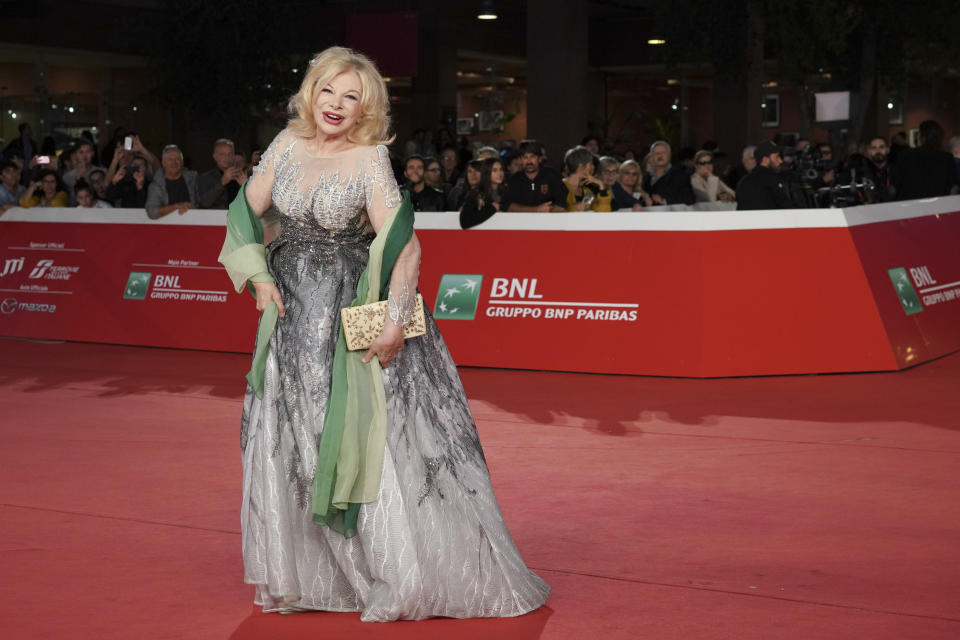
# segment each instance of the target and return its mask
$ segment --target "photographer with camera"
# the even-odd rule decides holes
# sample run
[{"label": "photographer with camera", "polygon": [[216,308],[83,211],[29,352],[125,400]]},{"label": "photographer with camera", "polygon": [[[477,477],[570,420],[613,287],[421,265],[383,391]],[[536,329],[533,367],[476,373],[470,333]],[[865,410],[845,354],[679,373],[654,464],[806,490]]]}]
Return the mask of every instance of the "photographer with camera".
[{"label": "photographer with camera", "polygon": [[738,184],[736,191],[737,210],[789,209],[795,206],[788,195],[784,181],[779,173],[782,162],[781,148],[769,140],[756,146],[754,156],[757,164]]}]

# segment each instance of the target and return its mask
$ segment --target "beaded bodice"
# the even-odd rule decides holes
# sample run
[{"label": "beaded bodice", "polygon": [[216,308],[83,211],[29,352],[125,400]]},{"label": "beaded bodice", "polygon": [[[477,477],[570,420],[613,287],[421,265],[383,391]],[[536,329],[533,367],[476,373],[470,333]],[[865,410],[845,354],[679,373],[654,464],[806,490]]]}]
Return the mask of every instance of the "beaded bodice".
[{"label": "beaded bodice", "polygon": [[375,199],[391,210],[400,203],[400,194],[390,165],[388,151],[383,145],[371,146],[360,146],[332,156],[320,157],[309,154],[303,140],[285,130],[273,140],[254,171],[256,175],[272,174],[272,192],[273,208],[279,216],[283,227],[289,227],[291,223],[309,228],[313,232],[323,232],[328,236],[347,237],[372,233],[368,212]]}]

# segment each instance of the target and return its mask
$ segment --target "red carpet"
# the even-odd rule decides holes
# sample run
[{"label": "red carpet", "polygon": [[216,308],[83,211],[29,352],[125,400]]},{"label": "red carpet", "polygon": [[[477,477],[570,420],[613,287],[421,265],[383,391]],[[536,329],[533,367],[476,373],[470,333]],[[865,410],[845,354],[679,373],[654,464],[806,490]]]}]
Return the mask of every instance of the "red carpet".
[{"label": "red carpet", "polygon": [[642,378],[468,369],[462,371],[505,517],[526,560],[554,589],[546,608],[518,619],[363,624],[356,614],[261,615],[252,605],[253,589],[242,583],[239,533],[239,413],[247,356],[82,344],[48,344],[0,339],[0,551],[0,627],[3,638],[233,638],[467,638],[933,639],[960,638],[960,413],[955,396],[960,380],[960,353],[900,373],[709,380]]}]

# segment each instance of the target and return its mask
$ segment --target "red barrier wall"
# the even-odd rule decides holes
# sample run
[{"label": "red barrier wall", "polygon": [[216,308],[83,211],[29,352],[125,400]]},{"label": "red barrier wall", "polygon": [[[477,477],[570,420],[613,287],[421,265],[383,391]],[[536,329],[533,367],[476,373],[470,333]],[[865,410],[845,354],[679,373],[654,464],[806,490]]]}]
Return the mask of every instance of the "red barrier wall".
[{"label": "red barrier wall", "polygon": [[[837,210],[773,212],[677,212],[593,214],[514,214],[497,216],[477,229],[461,231],[453,213],[418,214],[417,232],[423,246],[420,286],[459,365],[699,377],[902,369],[960,348],[960,212],[960,196],[928,201]],[[257,317],[251,297],[231,292],[228,278],[215,262],[223,239],[223,212],[203,211],[148,222],[140,211],[13,210],[0,219],[0,331],[2,335],[245,352],[251,350]]]}]

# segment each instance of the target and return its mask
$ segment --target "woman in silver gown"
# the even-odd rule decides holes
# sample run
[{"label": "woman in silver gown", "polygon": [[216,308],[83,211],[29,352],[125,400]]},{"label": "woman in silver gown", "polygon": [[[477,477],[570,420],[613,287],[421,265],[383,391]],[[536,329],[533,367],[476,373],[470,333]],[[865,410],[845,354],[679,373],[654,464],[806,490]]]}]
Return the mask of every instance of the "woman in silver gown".
[{"label": "woman in silver gown", "polygon": [[402,327],[411,311],[420,256],[415,234],[395,264],[390,281],[387,326],[366,356],[380,359],[387,410],[386,446],[377,500],[361,505],[355,537],[347,537],[311,521],[311,492],[319,442],[331,384],[331,366],[339,329],[339,309],[351,303],[375,233],[402,200],[382,142],[388,127],[386,86],[369,59],[347,49],[331,48],[315,57],[298,94],[290,101],[294,118],[268,147],[246,188],[247,201],[257,216],[269,211],[279,222],[279,232],[269,245],[266,259],[270,277],[253,278],[260,310],[274,300],[281,314],[269,344],[261,399],[248,386],[242,416],[243,485],[242,534],[245,581],[256,586],[255,602],[266,611],[360,611],[365,622],[441,617],[501,617],[522,615],[544,604],[550,588],[525,566],[505,524],[494,495],[480,442],[456,368],[429,313],[427,335],[403,341]]}]

